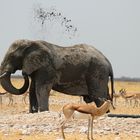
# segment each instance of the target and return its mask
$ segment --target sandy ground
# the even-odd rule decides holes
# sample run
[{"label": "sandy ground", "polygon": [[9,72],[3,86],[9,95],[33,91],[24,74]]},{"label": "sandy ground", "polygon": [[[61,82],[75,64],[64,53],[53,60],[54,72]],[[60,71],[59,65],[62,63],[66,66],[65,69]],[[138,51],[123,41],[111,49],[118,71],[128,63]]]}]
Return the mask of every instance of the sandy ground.
[{"label": "sandy ground", "polygon": [[[22,103],[22,96],[14,96],[14,101],[13,105],[8,105],[8,98],[5,96],[3,96],[3,102],[0,108],[0,140],[33,140],[31,139],[38,140],[60,140],[61,134],[59,128],[60,121],[63,120],[63,116],[60,112],[60,110],[64,104],[71,102],[79,102],[80,98],[79,97],[69,96],[55,92],[50,97],[50,112],[43,112],[32,114],[28,113],[28,96],[26,100],[27,104]],[[105,115],[95,120],[94,121],[93,132],[95,140],[140,140],[140,118],[114,118],[108,117]],[[69,121],[66,125],[65,130],[66,140],[86,140],[87,130],[87,116],[85,115],[76,113],[75,118]],[[120,97],[117,101],[115,110],[111,109],[111,113],[134,114],[140,115],[140,100],[138,106],[134,108],[134,101],[132,101],[132,104],[125,104],[124,99]],[[60,115],[61,114],[61,118]]]}]

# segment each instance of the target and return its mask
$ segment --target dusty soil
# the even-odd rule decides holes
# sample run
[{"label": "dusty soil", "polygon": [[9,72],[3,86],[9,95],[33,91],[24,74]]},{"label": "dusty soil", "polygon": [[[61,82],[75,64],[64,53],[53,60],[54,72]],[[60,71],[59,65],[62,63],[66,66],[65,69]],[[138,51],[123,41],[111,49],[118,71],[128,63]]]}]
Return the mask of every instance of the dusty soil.
[{"label": "dusty soil", "polygon": [[[79,97],[70,96],[62,94],[55,92],[50,96],[50,111],[43,112],[32,114],[28,112],[28,96],[26,100],[27,104],[23,103],[22,100],[23,96],[13,96],[14,100],[13,105],[8,105],[8,98],[5,96],[2,97],[3,101],[2,105],[0,107],[0,140],[33,140],[31,139],[38,140],[60,140],[61,136],[61,133],[59,129],[60,123],[64,117],[60,110],[61,110],[62,106],[67,103],[76,102],[76,103],[80,101]],[[114,117],[112,118],[105,115],[94,120],[93,132],[95,140],[140,140],[140,118],[118,118]],[[65,126],[65,132],[67,140],[86,140],[87,128],[88,121],[87,116],[83,114],[75,113],[74,118],[69,121]],[[140,100],[138,106],[134,108],[134,100],[131,105],[129,104],[125,104],[125,100],[120,97],[117,101],[115,110],[111,109],[110,113],[129,114],[135,114],[140,115]],[[117,89],[120,89],[122,87],[129,87],[129,90],[133,90],[138,91],[140,86],[140,83],[127,83],[114,83],[117,85]]]}]

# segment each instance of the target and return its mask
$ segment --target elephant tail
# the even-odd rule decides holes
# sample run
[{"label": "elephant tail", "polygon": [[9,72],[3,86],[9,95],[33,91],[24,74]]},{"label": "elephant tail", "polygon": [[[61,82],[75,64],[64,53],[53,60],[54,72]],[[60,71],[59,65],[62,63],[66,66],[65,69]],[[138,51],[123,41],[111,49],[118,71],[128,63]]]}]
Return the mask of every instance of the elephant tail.
[{"label": "elephant tail", "polygon": [[113,108],[114,110],[115,108],[115,107],[113,103],[113,96],[114,98],[113,94],[115,93],[114,88],[114,80],[113,71],[112,71],[109,76],[110,76],[111,86],[111,94],[110,98],[111,100],[111,104]]},{"label": "elephant tail", "polygon": [[113,94],[115,93],[114,88],[114,79],[113,70],[111,69],[109,76],[110,76],[111,86],[111,100],[113,103]]}]

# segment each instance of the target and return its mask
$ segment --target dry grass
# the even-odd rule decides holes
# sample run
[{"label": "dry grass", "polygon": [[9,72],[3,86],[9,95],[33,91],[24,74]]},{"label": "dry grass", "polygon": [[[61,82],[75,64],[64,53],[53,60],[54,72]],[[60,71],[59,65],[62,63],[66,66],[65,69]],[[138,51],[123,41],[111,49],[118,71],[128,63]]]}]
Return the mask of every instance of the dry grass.
[{"label": "dry grass", "polygon": [[[42,134],[23,135],[18,132],[14,132],[7,135],[0,133],[0,140],[39,140],[55,140],[58,138],[59,134],[57,133],[50,133],[46,135]],[[115,113],[136,114],[140,114],[140,107],[126,106],[125,107],[124,100],[125,99],[119,98],[117,104],[116,110],[111,110],[111,113]],[[95,134],[94,136],[96,140],[132,140],[136,140],[140,139],[131,135],[125,134],[122,132],[121,134],[117,135],[113,134],[105,135],[99,135]],[[125,88],[127,91],[128,92],[140,92],[140,82],[115,82],[115,91],[118,92],[121,88]],[[18,113],[22,112],[27,112],[28,110],[28,105],[19,105],[15,104],[14,107],[9,107],[5,103],[1,109],[1,111],[9,110],[12,112],[18,112]],[[67,95],[61,94],[56,92],[50,98],[56,99],[59,100],[59,99],[61,100],[65,98],[66,99],[69,101],[69,99],[76,100],[80,100],[80,98],[78,97]],[[86,140],[86,134],[80,134],[77,132],[74,133],[76,134],[66,134],[66,136],[67,140]],[[59,111],[62,106],[57,104],[51,104],[50,106],[50,110],[57,111]],[[16,85],[17,88],[22,86],[23,81],[21,80],[13,79],[12,81],[14,85]],[[0,92],[2,92],[4,91],[0,86]],[[16,96],[17,99],[20,96]]]},{"label": "dry grass", "polygon": [[127,92],[133,92],[131,93],[135,92],[133,93],[137,92],[140,93],[140,82],[121,82],[117,81],[116,83],[115,81],[115,90],[116,92],[120,90],[122,88],[126,89]]}]

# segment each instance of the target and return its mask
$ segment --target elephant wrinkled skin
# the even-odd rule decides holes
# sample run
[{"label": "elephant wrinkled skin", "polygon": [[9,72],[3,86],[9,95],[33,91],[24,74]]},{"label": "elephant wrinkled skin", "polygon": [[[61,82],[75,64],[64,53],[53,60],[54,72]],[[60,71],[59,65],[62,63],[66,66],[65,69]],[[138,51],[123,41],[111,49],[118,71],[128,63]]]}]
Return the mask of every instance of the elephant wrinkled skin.
[{"label": "elephant wrinkled skin", "polygon": [[[112,67],[110,63],[106,57],[99,51],[92,46],[84,44],[81,44],[68,47],[62,47],[44,41],[18,40],[11,45],[6,54],[1,64],[0,75],[1,83],[4,89],[9,92],[13,94],[19,95],[24,93],[28,89],[29,83],[29,76],[31,79],[31,83],[29,88],[30,112],[34,113],[33,112],[49,110],[48,100],[49,98],[49,93],[51,89],[61,92],[66,94],[73,95],[83,96],[85,102],[90,102],[95,101],[99,107],[103,102],[98,99],[101,98],[112,99],[113,95],[114,88],[113,81],[114,81],[113,76],[113,72]],[[16,89],[10,81],[10,75],[18,70],[22,70],[23,75],[25,80],[25,83],[21,89]],[[109,94],[109,90],[108,86],[109,76],[111,80],[111,97]]]}]

